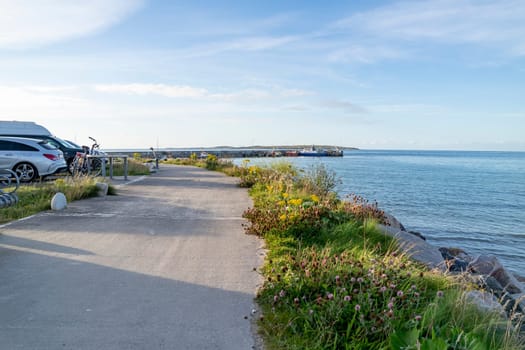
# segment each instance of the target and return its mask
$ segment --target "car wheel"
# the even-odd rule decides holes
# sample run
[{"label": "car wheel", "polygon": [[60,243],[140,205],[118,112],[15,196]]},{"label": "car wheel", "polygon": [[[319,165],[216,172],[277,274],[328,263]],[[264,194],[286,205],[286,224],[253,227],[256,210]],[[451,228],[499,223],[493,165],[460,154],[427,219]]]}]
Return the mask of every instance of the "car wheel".
[{"label": "car wheel", "polygon": [[38,172],[36,168],[31,164],[29,163],[18,163],[13,169],[13,170],[16,174],[21,182],[30,182],[37,178],[38,176]]}]

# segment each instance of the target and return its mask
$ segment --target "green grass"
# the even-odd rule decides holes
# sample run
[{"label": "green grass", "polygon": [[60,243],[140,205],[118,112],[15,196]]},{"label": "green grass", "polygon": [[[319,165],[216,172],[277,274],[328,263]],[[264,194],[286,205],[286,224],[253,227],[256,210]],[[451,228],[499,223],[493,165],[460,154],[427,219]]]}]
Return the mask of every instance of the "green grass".
[{"label": "green grass", "polygon": [[[144,160],[140,159],[128,158],[128,175],[131,176],[150,175],[150,167],[144,164],[145,162]],[[113,165],[113,176],[124,176],[124,162],[120,159],[115,159]],[[109,166],[108,164],[106,174],[109,174]]]},{"label": "green grass", "polygon": [[501,319],[500,315],[485,313],[465,301],[464,292],[475,287],[436,272],[432,272],[412,261],[398,250],[395,242],[378,231],[375,223],[384,221],[383,212],[362,198],[355,196],[348,201],[340,201],[332,191],[337,178],[323,167],[301,173],[289,165],[281,164],[273,168],[262,168],[251,166],[247,162],[236,169],[227,169],[230,174],[240,176],[240,185],[249,187],[255,205],[243,214],[249,221],[246,232],[264,237],[268,251],[262,272],[266,281],[258,294],[257,300],[262,310],[259,326],[268,349],[510,349],[523,349],[523,337],[516,330],[519,324]]},{"label": "green grass", "polygon": [[[32,215],[41,211],[49,210],[52,197],[58,192],[63,192],[69,202],[76,200],[97,196],[96,179],[91,177],[77,177],[60,179],[53,182],[38,183],[20,186],[17,192],[20,201],[14,206],[6,208],[0,209],[0,223],[4,223]],[[111,191],[114,192],[114,189],[110,186]]]}]

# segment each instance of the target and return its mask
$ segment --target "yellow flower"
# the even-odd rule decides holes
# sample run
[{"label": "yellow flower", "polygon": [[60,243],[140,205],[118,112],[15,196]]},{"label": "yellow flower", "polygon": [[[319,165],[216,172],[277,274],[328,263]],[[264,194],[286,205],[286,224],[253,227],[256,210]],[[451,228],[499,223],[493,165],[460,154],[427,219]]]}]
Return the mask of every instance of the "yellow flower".
[{"label": "yellow flower", "polygon": [[281,200],[280,202],[279,200],[277,204],[280,206],[283,206],[287,203],[285,201]]},{"label": "yellow flower", "polygon": [[289,196],[290,195],[286,192],[285,192],[282,194],[283,198],[287,199]]},{"label": "yellow flower", "polygon": [[318,196],[314,194],[311,195],[311,200],[315,203],[319,203],[320,200]]},{"label": "yellow flower", "polygon": [[273,186],[271,185],[266,185],[266,188],[268,192],[272,192],[273,188]]},{"label": "yellow flower", "polygon": [[286,219],[286,214],[281,214],[283,215],[279,215],[281,216],[279,217],[281,221],[285,221]]},{"label": "yellow flower", "polygon": [[300,198],[296,199],[293,199],[288,202],[292,205],[299,206],[302,204],[302,199]]}]

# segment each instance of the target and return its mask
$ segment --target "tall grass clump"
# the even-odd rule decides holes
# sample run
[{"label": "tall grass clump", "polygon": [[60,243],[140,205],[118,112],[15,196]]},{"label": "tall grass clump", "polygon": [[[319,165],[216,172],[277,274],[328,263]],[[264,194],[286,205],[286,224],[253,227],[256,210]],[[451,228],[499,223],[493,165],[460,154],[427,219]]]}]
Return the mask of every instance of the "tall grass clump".
[{"label": "tall grass clump", "polygon": [[377,224],[386,222],[384,213],[376,205],[359,196],[352,196],[343,201],[333,192],[338,183],[337,177],[322,165],[301,172],[288,164],[266,167],[253,166],[247,161],[230,173],[240,177],[240,186],[249,187],[255,205],[244,212],[244,216],[248,221],[246,232],[264,238],[268,252],[262,270],[265,281],[257,296],[262,312],[259,322],[261,332],[269,349],[468,349],[522,349],[518,332],[508,332],[509,323],[496,314],[488,314],[469,303],[462,295],[476,286],[459,283],[450,277],[429,270],[411,260],[398,249],[396,242],[379,231]]},{"label": "tall grass clump", "polygon": [[19,198],[19,202],[15,206],[4,208],[0,210],[0,224],[32,215],[41,211],[50,209],[50,202],[53,196],[58,192],[63,192],[69,202],[76,200],[97,196],[98,191],[96,185],[97,180],[92,177],[72,177],[70,178],[58,179],[54,182],[36,183],[22,186],[18,189],[17,194]]}]

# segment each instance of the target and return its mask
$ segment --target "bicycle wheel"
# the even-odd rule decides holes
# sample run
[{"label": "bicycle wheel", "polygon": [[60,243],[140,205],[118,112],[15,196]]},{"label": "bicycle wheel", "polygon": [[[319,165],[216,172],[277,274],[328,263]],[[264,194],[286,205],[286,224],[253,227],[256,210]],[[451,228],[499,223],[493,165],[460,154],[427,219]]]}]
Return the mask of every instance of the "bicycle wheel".
[{"label": "bicycle wheel", "polygon": [[101,159],[97,158],[94,158],[90,159],[90,171],[91,169],[90,175],[95,176],[100,176],[100,175],[102,171],[102,163]]},{"label": "bicycle wheel", "polygon": [[86,172],[84,158],[80,157],[75,157],[73,161],[72,161],[70,165],[69,170],[72,176],[79,176],[86,175],[87,171]]}]

